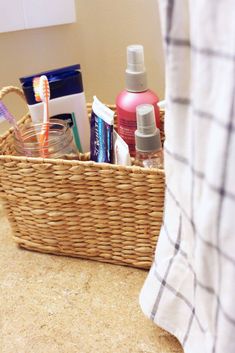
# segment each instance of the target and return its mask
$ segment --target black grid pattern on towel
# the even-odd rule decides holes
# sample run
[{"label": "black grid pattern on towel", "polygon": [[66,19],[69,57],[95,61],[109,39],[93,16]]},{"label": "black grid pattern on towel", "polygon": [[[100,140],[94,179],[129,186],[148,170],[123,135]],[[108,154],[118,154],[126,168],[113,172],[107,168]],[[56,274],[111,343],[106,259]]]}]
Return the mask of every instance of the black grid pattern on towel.
[{"label": "black grid pattern on towel", "polygon": [[[208,59],[229,61],[234,66],[234,87],[231,93],[231,105],[230,113],[225,122],[215,114],[208,111],[204,111],[195,105],[191,99],[179,96],[175,97],[171,96],[167,97],[167,104],[186,105],[192,113],[193,119],[205,119],[216,125],[225,131],[226,135],[226,143],[223,161],[223,172],[221,180],[220,187],[213,185],[207,180],[204,172],[195,169],[194,162],[194,148],[192,139],[192,151],[190,160],[184,156],[165,148],[165,153],[177,163],[180,163],[182,167],[189,168],[192,176],[191,191],[191,210],[189,211],[184,209],[175,195],[168,185],[166,185],[166,192],[170,198],[174,201],[175,207],[179,209],[181,214],[179,229],[176,240],[172,238],[164,221],[163,220],[162,232],[167,238],[172,247],[172,256],[166,269],[164,275],[159,273],[157,264],[155,258],[154,269],[154,275],[156,280],[160,282],[160,287],[151,314],[153,321],[165,292],[169,292],[180,300],[189,309],[189,318],[186,331],[182,340],[183,346],[187,341],[188,337],[192,334],[191,330],[194,319],[202,333],[205,332],[205,328],[198,315],[195,306],[188,299],[185,294],[177,291],[173,286],[168,283],[168,277],[176,256],[181,256],[186,260],[188,268],[192,272],[194,280],[194,291],[199,290],[205,291],[216,300],[215,318],[214,322],[215,332],[211,353],[217,353],[218,324],[221,316],[231,325],[235,327],[235,317],[233,317],[226,311],[221,302],[220,295],[222,290],[221,285],[222,262],[227,261],[230,266],[235,266],[235,258],[223,251],[221,245],[221,216],[226,198],[235,201],[235,194],[226,189],[226,181],[228,165],[228,155],[235,128],[235,110],[234,106],[235,98],[235,55],[214,49],[209,47],[205,48],[200,48],[195,45],[187,38],[179,38],[171,34],[174,21],[174,8],[176,5],[177,0],[167,0],[165,37],[166,61],[169,50],[183,50],[188,49],[193,54],[204,56]],[[207,283],[203,283],[198,279],[193,267],[188,260],[187,254],[181,247],[180,241],[183,221],[189,222],[193,231],[195,238],[199,241],[211,251],[215,251],[218,270],[218,279],[217,288],[210,287]],[[194,211],[193,207],[194,189],[194,183],[199,177],[212,191],[218,195],[219,201],[218,205],[216,232],[213,243],[207,240],[205,235],[200,233],[194,221]]]}]

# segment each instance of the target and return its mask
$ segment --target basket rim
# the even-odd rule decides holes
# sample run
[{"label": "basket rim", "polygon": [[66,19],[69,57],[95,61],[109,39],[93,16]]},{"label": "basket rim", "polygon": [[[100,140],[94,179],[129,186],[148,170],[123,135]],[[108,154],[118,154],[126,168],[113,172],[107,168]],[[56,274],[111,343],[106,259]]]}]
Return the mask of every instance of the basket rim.
[{"label": "basket rim", "polygon": [[150,168],[145,168],[138,166],[125,166],[113,164],[105,163],[99,163],[92,161],[72,160],[58,159],[35,157],[14,156],[8,155],[0,155],[0,161],[10,162],[12,161],[20,163],[24,162],[25,163],[43,164],[64,165],[77,166],[82,165],[87,167],[91,167],[95,169],[106,169],[121,171],[125,170],[129,172],[143,174],[160,175],[164,176],[165,174],[164,169]]},{"label": "basket rim", "polygon": [[[20,163],[24,162],[25,163],[30,163],[41,164],[39,163],[57,165],[59,164],[75,166],[83,165],[97,169],[121,170],[125,170],[129,172],[156,175],[160,175],[164,176],[166,172],[162,169],[154,168],[145,168],[138,166],[123,166],[114,164],[104,163],[98,163],[93,161],[75,160],[70,160],[50,158],[34,157],[17,156],[9,155],[2,155],[0,150],[0,161],[10,162],[13,161]],[[8,138],[8,136],[14,132],[14,128],[10,127],[0,138],[0,144],[4,142],[4,140]],[[21,118],[17,123],[22,124],[26,119],[30,118],[29,112]],[[111,109],[115,109],[117,105],[113,104],[107,104]],[[88,109],[92,109],[92,103],[86,103]],[[10,87],[6,87],[6,90],[9,90],[10,93],[15,88]],[[21,90],[17,88],[18,95]],[[164,112],[164,110],[160,108],[160,112]],[[0,92],[4,90],[2,89]]]},{"label": "basket rim", "polygon": [[[137,173],[141,173],[155,175],[160,175],[164,176],[165,174],[164,170],[155,168],[145,168],[137,166],[123,166],[114,164],[104,163],[98,163],[93,161],[73,160],[58,159],[52,158],[32,157],[5,155],[0,154],[0,161],[10,162],[13,161],[20,163],[24,162],[25,163],[44,164],[48,164],[59,165],[57,164],[76,166],[82,165],[87,167],[91,167],[95,169],[121,170],[121,171],[125,170],[129,172]],[[11,128],[6,131],[3,136],[0,137],[0,144],[15,130],[12,126]],[[19,123],[23,123],[26,119],[30,117],[29,113],[19,120]]]}]

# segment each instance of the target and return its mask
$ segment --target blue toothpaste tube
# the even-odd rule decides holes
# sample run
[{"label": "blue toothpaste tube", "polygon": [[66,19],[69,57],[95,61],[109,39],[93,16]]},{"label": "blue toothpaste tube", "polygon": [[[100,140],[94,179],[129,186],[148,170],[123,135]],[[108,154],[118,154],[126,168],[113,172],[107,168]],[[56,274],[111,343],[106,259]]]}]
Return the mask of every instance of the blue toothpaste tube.
[{"label": "blue toothpaste tube", "polygon": [[113,132],[114,116],[114,112],[102,103],[94,96],[93,101],[91,119],[91,138],[90,142],[91,160],[97,162],[104,163],[112,163],[113,145]]}]

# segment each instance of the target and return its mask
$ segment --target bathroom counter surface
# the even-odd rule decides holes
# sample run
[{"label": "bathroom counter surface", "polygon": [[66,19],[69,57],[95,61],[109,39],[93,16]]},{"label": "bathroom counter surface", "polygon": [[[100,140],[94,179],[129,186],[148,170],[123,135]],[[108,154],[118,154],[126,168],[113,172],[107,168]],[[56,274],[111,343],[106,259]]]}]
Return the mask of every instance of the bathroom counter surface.
[{"label": "bathroom counter surface", "polygon": [[10,235],[10,228],[0,204],[0,294],[1,298],[0,303],[0,352],[5,353],[88,353],[181,353],[182,349],[176,339],[150,322],[142,313],[138,304],[138,295],[147,273],[146,271],[130,268],[71,258],[36,253],[20,249],[13,241]]}]

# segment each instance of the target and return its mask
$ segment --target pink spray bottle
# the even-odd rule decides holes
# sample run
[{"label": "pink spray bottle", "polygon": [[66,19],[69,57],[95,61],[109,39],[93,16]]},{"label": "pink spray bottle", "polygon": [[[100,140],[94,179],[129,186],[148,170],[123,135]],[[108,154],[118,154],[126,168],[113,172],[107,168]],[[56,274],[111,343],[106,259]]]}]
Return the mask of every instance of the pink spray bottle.
[{"label": "pink spray bottle", "polygon": [[118,133],[124,140],[128,144],[131,156],[135,157],[135,131],[137,127],[136,112],[136,107],[141,104],[150,104],[154,106],[156,122],[157,127],[160,127],[160,112],[157,104],[159,100],[156,94],[147,88],[147,76],[144,61],[144,50],[142,45],[131,45],[127,47],[127,58],[126,81],[126,89],[119,94],[116,99],[118,129]]}]

